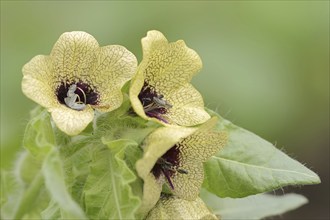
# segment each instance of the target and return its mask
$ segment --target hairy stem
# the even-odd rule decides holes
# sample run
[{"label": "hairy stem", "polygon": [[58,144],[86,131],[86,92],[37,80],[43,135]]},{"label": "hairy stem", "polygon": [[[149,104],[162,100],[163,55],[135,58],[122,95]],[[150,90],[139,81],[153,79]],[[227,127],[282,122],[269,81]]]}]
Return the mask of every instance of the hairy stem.
[{"label": "hairy stem", "polygon": [[40,192],[40,189],[44,182],[43,179],[41,172],[39,172],[35,177],[32,182],[28,187],[22,196],[22,197],[15,213],[13,219],[22,219],[22,218],[27,211],[33,204],[35,200]]}]

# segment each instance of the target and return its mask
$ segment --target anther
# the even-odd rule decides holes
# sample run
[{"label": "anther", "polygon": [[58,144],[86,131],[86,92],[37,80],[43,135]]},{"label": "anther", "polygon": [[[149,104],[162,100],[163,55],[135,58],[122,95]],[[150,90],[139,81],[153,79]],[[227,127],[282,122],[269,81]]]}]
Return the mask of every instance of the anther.
[{"label": "anther", "polygon": [[[72,84],[69,88],[67,93],[67,97],[65,98],[64,99],[65,104],[72,109],[77,110],[81,110],[85,109],[86,105],[86,95],[84,91],[75,84]],[[77,88],[81,91],[84,97],[84,102],[81,102],[79,95],[74,92],[78,89]],[[78,102],[77,100],[78,98]]]}]

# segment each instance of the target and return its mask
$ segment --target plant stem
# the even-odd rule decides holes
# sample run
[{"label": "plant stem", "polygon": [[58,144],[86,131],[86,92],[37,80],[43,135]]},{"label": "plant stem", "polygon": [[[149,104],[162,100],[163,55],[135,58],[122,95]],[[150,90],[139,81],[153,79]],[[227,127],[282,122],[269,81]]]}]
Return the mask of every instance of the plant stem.
[{"label": "plant stem", "polygon": [[44,182],[43,179],[41,172],[39,172],[35,177],[30,185],[23,195],[18,206],[15,214],[14,215],[13,219],[22,219],[22,218],[28,209],[30,209],[34,202],[37,198],[40,191],[40,189]]}]

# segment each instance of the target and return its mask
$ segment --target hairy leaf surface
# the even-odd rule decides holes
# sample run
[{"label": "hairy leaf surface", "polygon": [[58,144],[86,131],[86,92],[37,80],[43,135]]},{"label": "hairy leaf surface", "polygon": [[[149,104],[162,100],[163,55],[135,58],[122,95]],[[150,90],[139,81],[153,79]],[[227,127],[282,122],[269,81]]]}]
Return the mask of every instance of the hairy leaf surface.
[{"label": "hairy leaf surface", "polygon": [[223,220],[230,219],[263,219],[263,218],[282,214],[286,212],[297,208],[307,203],[308,201],[304,196],[292,193],[280,196],[276,196],[267,194],[262,194],[254,195],[243,198],[236,199],[230,198],[220,198],[210,193],[205,190],[202,190],[201,197],[210,209],[218,216]]},{"label": "hairy leaf surface", "polygon": [[59,155],[59,153],[55,148],[47,157],[43,165],[42,171],[45,178],[45,184],[47,189],[50,193],[53,199],[59,206],[61,210],[62,219],[87,219],[83,211],[79,206],[72,198],[69,192],[68,192],[64,177],[64,171],[62,165],[63,163]]},{"label": "hairy leaf surface", "polygon": [[209,191],[221,197],[227,197],[238,198],[269,191],[290,185],[316,184],[321,182],[318,175],[297,161],[291,158],[270,143],[249,131],[239,127],[224,119],[220,119],[218,123],[217,128],[228,132],[229,136],[229,140],[226,146],[214,156],[209,159],[204,165],[205,175],[205,180],[203,186]]},{"label": "hairy leaf surface", "polygon": [[84,189],[86,213],[92,219],[133,219],[136,211],[140,203],[140,199],[132,193],[132,190],[130,184],[137,178],[124,161],[126,146],[132,144],[132,142],[126,142],[123,140],[116,140],[118,141],[104,142],[108,147],[100,147],[99,150],[95,151],[90,166],[91,170]]}]

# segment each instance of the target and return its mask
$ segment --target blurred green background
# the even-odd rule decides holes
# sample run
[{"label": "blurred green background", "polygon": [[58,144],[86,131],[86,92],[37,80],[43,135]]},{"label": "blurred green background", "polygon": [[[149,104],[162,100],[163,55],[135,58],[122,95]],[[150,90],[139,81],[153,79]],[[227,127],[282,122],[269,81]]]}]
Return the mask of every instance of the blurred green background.
[{"label": "blurred green background", "polygon": [[200,74],[194,78],[193,83],[203,95],[207,106],[220,112],[222,116],[268,140],[318,173],[323,181],[321,185],[285,188],[284,192],[294,191],[306,195],[310,201],[308,205],[279,217],[283,219],[329,219],[329,28],[329,1],[220,1],[146,2],[87,1],[1,1],[1,168],[7,168],[14,163],[16,153],[21,150],[21,141],[30,110],[36,105],[22,94],[20,86],[22,76],[21,67],[37,54],[49,54],[53,45],[63,32],[77,30],[85,31],[93,35],[101,45],[114,44],[124,45],[141,60],[142,55],[140,41],[147,31],[153,29],[160,30],[171,41],[182,39],[201,56],[204,66]]}]

